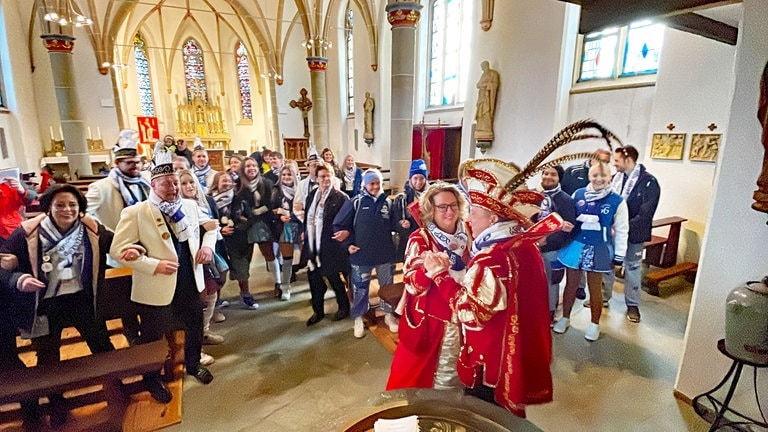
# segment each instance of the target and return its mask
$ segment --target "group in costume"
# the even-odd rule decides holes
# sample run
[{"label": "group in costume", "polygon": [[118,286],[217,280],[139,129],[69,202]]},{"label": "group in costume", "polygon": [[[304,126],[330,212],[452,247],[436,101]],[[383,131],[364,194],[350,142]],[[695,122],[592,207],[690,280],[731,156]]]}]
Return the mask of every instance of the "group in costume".
[{"label": "group in costume", "polygon": [[[489,158],[464,161],[460,168],[458,185],[429,180],[424,160],[413,160],[404,192],[391,198],[383,192],[381,171],[359,168],[350,154],[338,167],[330,150],[310,151],[307,178],[300,178],[297,164],[273,151],[264,174],[259,160],[234,156],[227,159],[228,171],[217,172],[211,168],[205,148],[198,141],[191,151],[172,137],[156,146],[149,178],[141,174],[134,130],[121,131],[115,151],[115,167],[83,196],[74,187],[61,186],[44,196],[48,213],[26,221],[8,237],[1,250],[15,260],[3,259],[0,281],[9,304],[20,305],[13,326],[27,330],[37,346],[39,363],[56,362],[62,327],[75,324],[94,353],[114,350],[93,306],[107,265],[132,269],[131,313],[137,322],[125,325],[132,345],[164,338],[179,320],[185,331],[185,364],[187,373],[206,385],[213,380],[202,344],[225,341],[209,329],[218,308],[226,305],[219,293],[228,276],[238,284],[242,304],[253,311],[259,307],[250,290],[252,253],[257,245],[274,283],[274,297],[288,302],[297,270],[306,266],[312,313],[305,324],[311,327],[325,318],[325,294],[329,286],[336,296],[335,321],[352,317],[354,337],[365,335],[364,318],[369,309],[371,275],[375,272],[380,287],[394,286],[395,263],[403,262],[403,288],[381,305],[388,327],[400,335],[386,389],[425,388],[461,391],[498,405],[523,418],[526,405],[550,402],[552,398],[552,333],[566,333],[583,273],[590,291],[591,321],[584,338],[598,341],[602,306],[612,294],[614,265],[624,265],[627,273],[625,293],[629,321],[639,322],[639,274],[643,242],[650,238],[650,227],[659,197],[659,185],[638,161],[637,149],[625,145],[614,151],[616,174],[611,178],[609,167],[597,157],[606,151],[552,157],[555,151],[576,140],[600,137],[611,151],[617,137],[596,122],[585,120],[565,127],[524,166]],[[143,377],[153,399],[166,404],[172,397],[157,371]],[[562,318],[556,318],[562,269],[566,274]],[[559,164],[579,158],[588,159],[579,169],[564,170]],[[10,352],[6,326],[2,328],[3,358]],[[540,188],[528,189],[526,181],[541,173]],[[46,329],[34,328],[39,315],[47,317]],[[586,178],[589,182],[570,193],[565,190]]]}]

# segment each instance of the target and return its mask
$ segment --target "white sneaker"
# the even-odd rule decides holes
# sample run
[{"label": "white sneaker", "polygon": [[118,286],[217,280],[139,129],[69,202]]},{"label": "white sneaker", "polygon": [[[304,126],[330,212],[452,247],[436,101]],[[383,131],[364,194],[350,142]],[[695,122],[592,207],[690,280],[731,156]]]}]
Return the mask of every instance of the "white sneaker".
[{"label": "white sneaker", "polygon": [[364,337],[365,333],[365,328],[362,317],[358,317],[354,319],[354,335],[356,338],[360,338]]},{"label": "white sneaker", "polygon": [[224,338],[223,336],[213,333],[208,331],[204,333],[203,340],[203,344],[206,345],[217,345],[223,343],[225,339]]},{"label": "white sneaker", "polygon": [[281,296],[281,301],[289,301],[291,297],[291,288],[288,286],[289,287],[283,288]]},{"label": "white sneaker", "polygon": [[589,341],[597,341],[600,335],[600,331],[599,324],[591,323],[590,323],[587,328],[585,332],[585,339]]},{"label": "white sneaker", "polygon": [[207,366],[208,366],[214,363],[215,359],[211,356],[203,352],[201,352],[200,359],[200,365]]},{"label": "white sneaker", "polygon": [[552,328],[552,329],[555,333],[562,334],[568,329],[569,325],[569,318],[563,317],[561,317],[557,322]]},{"label": "white sneaker", "polygon": [[384,317],[385,325],[386,323],[389,328],[390,332],[395,333],[397,333],[399,329],[399,319],[392,314],[391,313],[387,313]]},{"label": "white sneaker", "polygon": [[215,311],[213,315],[212,320],[214,323],[218,323],[222,322],[226,320],[226,316],[222,313],[219,311]]}]

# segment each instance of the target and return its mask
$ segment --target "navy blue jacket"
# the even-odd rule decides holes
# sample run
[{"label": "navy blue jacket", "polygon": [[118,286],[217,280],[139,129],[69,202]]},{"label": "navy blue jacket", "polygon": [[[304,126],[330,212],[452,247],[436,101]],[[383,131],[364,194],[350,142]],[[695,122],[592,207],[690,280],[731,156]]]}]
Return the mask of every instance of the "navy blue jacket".
[{"label": "navy blue jacket", "polygon": [[351,235],[343,242],[347,250],[349,245],[355,245],[361,249],[355,253],[349,255],[350,263],[354,265],[376,265],[394,262],[395,247],[391,234],[395,220],[392,214],[392,206],[386,195],[382,193],[375,199],[367,193],[362,193],[345,203],[333,221],[334,231],[348,230]]},{"label": "navy blue jacket", "polygon": [[[563,220],[570,222],[576,226],[578,225],[576,218],[576,211],[573,198],[561,190],[551,196],[553,203],[553,212],[557,212],[561,216]],[[570,232],[559,231],[546,237],[546,244],[540,248],[540,252],[547,252],[559,250],[568,244],[572,239],[576,229],[576,227]]]},{"label": "navy blue jacket", "polygon": [[591,160],[588,160],[581,164],[569,166],[564,172],[563,177],[560,181],[561,188],[567,195],[572,196],[575,191],[586,186],[589,182],[588,172],[591,166]]},{"label": "navy blue jacket", "polygon": [[[639,163],[640,169],[640,175],[631,193],[626,199],[628,209],[629,223],[629,243],[643,243],[651,239],[651,232],[654,215],[660,199],[660,187],[656,179],[652,174],[648,173],[643,165]],[[624,174],[618,173],[615,175],[622,175]]]}]

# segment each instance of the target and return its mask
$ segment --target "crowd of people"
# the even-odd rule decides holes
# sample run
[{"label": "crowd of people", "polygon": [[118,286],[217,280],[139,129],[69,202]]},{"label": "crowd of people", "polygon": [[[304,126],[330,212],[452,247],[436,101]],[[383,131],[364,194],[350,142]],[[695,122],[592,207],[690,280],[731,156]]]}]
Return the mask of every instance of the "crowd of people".
[{"label": "crowd of people", "polygon": [[[297,271],[306,267],[312,311],[305,325],[313,326],[325,318],[325,295],[329,286],[334,292],[337,305],[333,321],[350,319],[354,337],[364,337],[373,274],[381,287],[393,288],[397,264],[402,262],[403,284],[379,304],[389,329],[400,334],[386,389],[413,388],[458,389],[525,416],[525,405],[552,400],[551,333],[562,334],[569,328],[572,307],[587,286],[592,317],[584,338],[597,341],[601,314],[612,294],[614,266],[624,265],[627,320],[639,323],[640,263],[660,194],[657,180],[638,162],[638,151],[632,146],[597,151],[584,163],[565,169],[554,163],[520,168],[495,159],[466,160],[461,166],[458,184],[430,182],[425,161],[413,160],[403,192],[391,197],[384,192],[381,171],[359,168],[350,154],[338,166],[330,149],[308,151],[305,178],[301,177],[298,163],[275,151],[227,157],[225,171],[214,171],[201,141],[192,148],[169,135],[155,146],[151,168],[142,171],[135,130],[122,131],[113,150],[115,165],[106,177],[91,184],[86,195],[70,184],[53,185],[40,198],[42,214],[27,220],[5,211],[0,220],[1,286],[0,360],[5,368],[23,367],[16,354],[15,335],[31,338],[40,365],[59,361],[62,328],[76,326],[93,354],[113,350],[105,325],[95,307],[107,267],[129,267],[132,271],[131,303],[125,306],[124,331],[129,344],[147,343],[168,336],[179,322],[185,332],[184,354],[186,373],[206,385],[214,379],[208,367],[215,360],[203,351],[203,345],[225,343],[225,339],[211,330],[211,323],[226,320],[223,309],[231,304],[219,294],[227,280],[237,281],[242,308],[259,309],[250,287],[265,282],[252,280],[250,269],[255,246],[265,260],[274,298],[290,302]],[[35,194],[17,180],[0,182],[0,197],[18,210]],[[173,399],[158,370],[143,376],[148,392],[160,403]],[[524,181],[540,173],[540,187],[528,190]],[[556,318],[563,274],[562,317]],[[608,164],[612,155],[617,173],[612,177]]]}]

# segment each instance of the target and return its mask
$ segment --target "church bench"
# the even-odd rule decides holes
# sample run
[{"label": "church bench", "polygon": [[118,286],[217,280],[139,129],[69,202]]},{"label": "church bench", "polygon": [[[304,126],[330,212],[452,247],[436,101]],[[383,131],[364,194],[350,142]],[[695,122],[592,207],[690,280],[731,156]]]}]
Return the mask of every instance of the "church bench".
[{"label": "church bench", "polygon": [[[0,370],[0,404],[8,404],[26,401],[38,401],[53,394],[62,394],[65,398],[58,409],[71,410],[77,408],[103,402],[107,403],[107,417],[105,422],[99,425],[95,430],[104,431],[122,431],[123,420],[131,395],[145,390],[143,383],[139,380],[124,384],[125,380],[162,368],[168,353],[168,346],[165,340],[139,345],[104,353],[99,353],[63,361],[57,364],[51,365],[29,367],[21,370]],[[0,412],[0,424],[21,418],[21,412],[17,410]],[[40,405],[40,414],[51,413],[50,404]]]},{"label": "church bench", "polygon": [[682,223],[688,220],[677,216],[655,219],[652,224],[653,229],[665,227],[669,227],[667,236],[652,235],[651,240],[644,243],[645,255],[644,262],[650,266],[659,267],[660,270],[649,272],[643,277],[643,285],[648,293],[655,296],[659,295],[658,286],[660,282],[682,274],[689,280],[693,280],[698,264],[689,262],[677,263],[677,255]]}]

